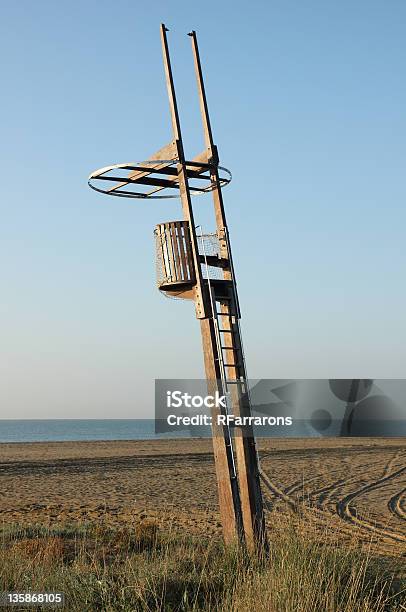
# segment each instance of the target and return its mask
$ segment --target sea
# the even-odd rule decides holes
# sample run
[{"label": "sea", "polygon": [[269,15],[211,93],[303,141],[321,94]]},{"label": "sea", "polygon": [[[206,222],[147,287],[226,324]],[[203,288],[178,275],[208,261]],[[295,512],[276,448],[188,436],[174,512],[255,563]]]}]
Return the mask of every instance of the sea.
[{"label": "sea", "polygon": [[[211,427],[192,427],[183,430],[167,431],[160,433],[156,433],[156,421],[152,419],[84,419],[18,420],[0,419],[0,443],[25,442],[72,441],[140,440],[173,439],[197,437],[211,437]],[[294,429],[277,427],[277,431],[268,431],[267,435],[273,437],[301,437],[304,433]],[[261,435],[262,431],[256,433]]]},{"label": "sea", "polygon": [[175,437],[191,437],[189,431],[177,432],[175,436],[169,433],[155,434],[155,419],[116,419],[100,419],[58,419],[44,420],[36,419],[34,420],[0,420],[0,443],[21,442],[66,441],[127,440],[145,440]]},{"label": "sea", "polygon": [[[161,430],[154,419],[90,419],[12,420],[0,419],[0,443],[27,442],[78,441],[141,440],[174,439],[211,437],[211,427],[191,427],[182,430],[178,429],[156,433],[156,429]],[[254,427],[255,435],[259,437],[282,438],[298,438],[333,437],[340,436],[341,421],[333,421],[327,430],[321,431],[311,426],[308,421],[294,420],[291,427]],[[349,435],[356,437],[370,436],[375,437],[406,437],[406,420],[401,421],[388,421],[385,428],[381,423],[379,428],[374,426],[368,427],[363,431],[353,432]]]}]

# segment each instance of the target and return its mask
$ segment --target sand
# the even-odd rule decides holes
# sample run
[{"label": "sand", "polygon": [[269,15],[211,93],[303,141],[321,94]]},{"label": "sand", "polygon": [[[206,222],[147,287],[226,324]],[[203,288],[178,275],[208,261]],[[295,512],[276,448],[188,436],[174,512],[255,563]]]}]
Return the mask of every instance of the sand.
[{"label": "sand", "polygon": [[[155,520],[162,528],[170,528],[193,534],[220,536],[221,529],[217,506],[216,482],[210,440],[192,440],[30,443],[0,444],[0,523],[51,524],[104,521],[114,525],[121,525],[147,519]],[[385,554],[396,555],[406,554],[406,439],[342,439],[268,440],[258,441],[262,468],[266,476],[263,485],[267,521],[271,532],[276,523],[292,517],[311,531],[324,538],[340,538],[345,542],[365,546],[371,543]]]}]

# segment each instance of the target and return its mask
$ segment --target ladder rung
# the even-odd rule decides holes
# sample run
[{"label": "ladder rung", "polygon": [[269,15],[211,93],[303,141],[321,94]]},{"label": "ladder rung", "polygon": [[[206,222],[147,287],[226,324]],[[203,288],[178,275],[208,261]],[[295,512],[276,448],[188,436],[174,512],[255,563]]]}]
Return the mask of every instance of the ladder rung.
[{"label": "ladder rung", "polygon": [[235,330],[233,329],[219,329],[217,330],[221,333],[235,333]]},{"label": "ladder rung", "polygon": [[[222,363],[223,367],[228,368],[242,368],[244,364],[240,363]],[[214,360],[218,362],[222,362],[221,358],[217,357],[215,357]]]},{"label": "ladder rung", "polygon": [[224,350],[241,351],[241,348],[239,347],[225,346],[221,345],[221,348]]}]

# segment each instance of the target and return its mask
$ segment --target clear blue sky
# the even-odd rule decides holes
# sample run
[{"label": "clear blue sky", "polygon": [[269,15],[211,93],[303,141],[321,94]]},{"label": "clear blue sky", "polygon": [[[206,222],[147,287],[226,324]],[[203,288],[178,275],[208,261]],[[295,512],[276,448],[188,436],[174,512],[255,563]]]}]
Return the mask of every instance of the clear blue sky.
[{"label": "clear blue sky", "polygon": [[[248,370],[251,377],[406,377],[405,195],[406,119],[406,4],[403,0],[218,2],[207,6],[192,2],[78,1],[22,0],[2,3],[0,30],[1,71],[0,160],[2,176],[0,242],[1,321],[0,418],[138,417],[153,414],[153,378],[203,378],[199,329],[191,304],[163,298],[155,288],[153,225],[160,221],[180,218],[180,206],[173,200],[147,204],[105,197],[87,189],[86,178],[91,171],[106,164],[143,159],[172,139],[160,50],[159,23],[167,23],[187,152],[191,156],[203,150],[188,30],[197,29],[215,137],[223,163],[233,171],[234,180],[224,193],[238,276]],[[196,201],[197,221],[211,201]]]}]

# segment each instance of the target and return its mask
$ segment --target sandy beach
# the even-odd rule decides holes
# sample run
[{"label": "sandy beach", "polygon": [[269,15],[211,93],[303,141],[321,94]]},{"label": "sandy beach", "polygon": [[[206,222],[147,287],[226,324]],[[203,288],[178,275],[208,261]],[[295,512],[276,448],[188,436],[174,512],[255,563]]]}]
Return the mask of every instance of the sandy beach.
[{"label": "sandy beach", "polygon": [[[190,440],[87,442],[18,443],[0,444],[0,523],[48,524],[106,521],[113,525],[148,519],[156,521],[161,527],[177,529],[194,534],[220,535],[215,475],[210,439]],[[306,515],[308,527],[327,537],[342,538],[343,542],[372,543],[386,554],[400,555],[406,553],[406,439],[351,439],[267,440],[258,441],[264,479],[263,487],[268,525],[274,529],[276,515],[280,519],[297,514]]]}]

